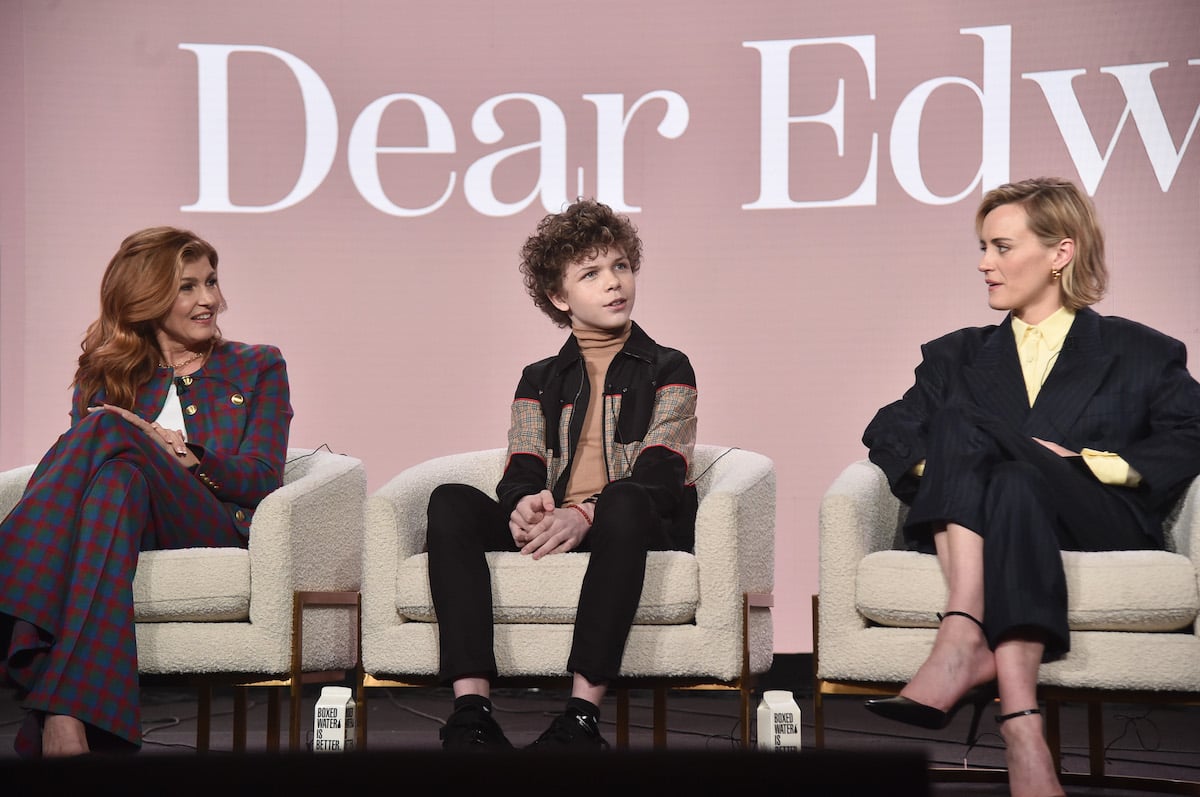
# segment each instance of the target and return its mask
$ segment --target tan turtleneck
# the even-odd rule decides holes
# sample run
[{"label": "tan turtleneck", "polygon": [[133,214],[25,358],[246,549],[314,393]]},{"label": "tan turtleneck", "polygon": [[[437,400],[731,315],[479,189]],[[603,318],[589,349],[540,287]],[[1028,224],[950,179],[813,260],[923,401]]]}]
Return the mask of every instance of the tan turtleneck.
[{"label": "tan turtleneck", "polygon": [[590,393],[579,440],[575,450],[563,505],[579,504],[601,491],[608,481],[603,438],[603,414],[605,377],[612,361],[628,340],[632,325],[628,323],[620,331],[573,330],[587,370]]}]

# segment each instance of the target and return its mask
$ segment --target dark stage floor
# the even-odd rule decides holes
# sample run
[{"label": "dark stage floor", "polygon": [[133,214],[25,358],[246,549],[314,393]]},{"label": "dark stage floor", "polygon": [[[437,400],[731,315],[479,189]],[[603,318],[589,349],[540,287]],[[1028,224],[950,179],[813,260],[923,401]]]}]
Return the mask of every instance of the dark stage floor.
[{"label": "dark stage floor", "polygon": [[[589,782],[601,783],[606,773],[622,784],[627,759],[641,770],[656,758],[699,778],[705,766],[729,765],[715,771],[730,773],[744,768],[747,785],[776,777],[789,778],[798,787],[819,776],[799,765],[800,760],[841,769],[831,780],[850,785],[889,766],[888,755],[917,757],[934,767],[999,768],[1004,760],[999,735],[990,732],[971,750],[961,743],[969,721],[964,711],[945,732],[919,731],[876,718],[862,708],[861,699],[845,697],[827,699],[826,760],[813,751],[812,702],[807,690],[793,690],[802,711],[804,750],[792,771],[782,762],[761,763],[764,756],[741,755],[736,692],[672,692],[668,700],[668,753],[654,753],[651,734],[651,695],[645,691],[631,694],[632,729],[629,751],[614,751]],[[266,760],[267,691],[250,689],[248,756],[232,754],[232,692],[216,691],[210,755],[195,756],[196,701],[185,688],[150,687],[143,690],[144,749],[138,755],[122,757],[121,767],[148,770],[170,759],[186,758],[181,774],[201,759],[206,771]],[[437,732],[451,705],[449,692],[443,689],[377,688],[369,689],[367,749],[349,754],[300,752],[283,756],[293,777],[305,777],[305,766],[317,759],[327,774],[337,761],[360,773],[350,760],[375,762],[386,759],[389,767],[422,762],[443,771],[453,758],[440,752]],[[1196,782],[1176,793],[1200,793],[1200,707],[1109,705],[1104,708],[1108,774]],[[517,747],[535,739],[564,704],[565,693],[542,690],[500,690],[493,695],[499,721]],[[1065,771],[1086,772],[1086,708],[1069,704],[1062,711]],[[12,751],[12,741],[22,714],[10,694],[0,699],[0,786],[22,766]],[[935,774],[925,793],[933,795],[1007,795],[1003,784],[944,782]],[[1068,787],[1069,794],[1123,797],[1147,792],[1124,788]],[[306,687],[302,726],[305,739],[311,739],[314,703],[320,687]],[[603,707],[603,733],[615,743],[615,703],[610,697]],[[798,789],[798,793],[908,794],[897,785],[897,789],[817,790]],[[491,777],[502,779],[527,770],[504,763],[493,767]],[[283,698],[283,748],[287,748],[287,697]],[[984,717],[984,730],[994,730],[990,717]],[[769,759],[789,758],[793,754],[779,753]]]}]

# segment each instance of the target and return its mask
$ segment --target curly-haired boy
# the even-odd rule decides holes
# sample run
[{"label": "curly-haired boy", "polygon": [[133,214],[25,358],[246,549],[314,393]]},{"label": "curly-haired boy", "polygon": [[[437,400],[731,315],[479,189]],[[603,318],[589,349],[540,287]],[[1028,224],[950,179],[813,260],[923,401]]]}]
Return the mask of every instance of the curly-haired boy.
[{"label": "curly-haired boy", "polygon": [[446,750],[512,748],[492,713],[489,690],[497,672],[487,551],[516,550],[535,559],[571,550],[591,553],[579,600],[567,669],[572,675],[572,690],[564,711],[532,745],[536,748],[598,749],[607,746],[598,729],[599,706],[608,686],[619,674],[624,648],[642,590],[648,550],[692,550],[697,497],[688,471],[696,436],[697,391],[691,363],[682,352],[659,345],[631,320],[643,250],[637,230],[627,217],[594,200],[579,200],[562,212],[546,216],[522,247],[521,271],[531,299],[558,325],[572,331],[558,354],[525,367],[512,402],[506,466],[494,499],[472,486],[443,484],[430,495],[428,537],[430,587],[439,622],[440,678],[454,687],[454,710],[440,734]]}]

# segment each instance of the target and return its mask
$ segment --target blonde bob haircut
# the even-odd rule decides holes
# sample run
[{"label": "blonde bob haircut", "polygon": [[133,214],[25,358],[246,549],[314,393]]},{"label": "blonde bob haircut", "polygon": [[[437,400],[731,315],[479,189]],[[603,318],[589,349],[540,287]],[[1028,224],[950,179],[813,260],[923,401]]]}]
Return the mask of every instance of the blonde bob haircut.
[{"label": "blonde bob haircut", "polygon": [[1104,240],[1093,203],[1071,181],[1055,178],[1040,177],[998,186],[985,194],[978,209],[975,220],[977,234],[981,233],[984,218],[1001,205],[1018,204],[1026,211],[1028,227],[1046,247],[1053,247],[1069,237],[1074,243],[1074,257],[1062,270],[1059,282],[1063,305],[1073,310],[1078,310],[1096,303],[1105,295],[1108,283],[1108,273],[1104,256]]}]

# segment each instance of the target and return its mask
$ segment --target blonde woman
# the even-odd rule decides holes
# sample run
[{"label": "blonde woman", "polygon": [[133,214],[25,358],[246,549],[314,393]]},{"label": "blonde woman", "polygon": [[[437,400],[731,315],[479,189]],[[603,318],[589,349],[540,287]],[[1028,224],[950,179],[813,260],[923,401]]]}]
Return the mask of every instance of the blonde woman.
[{"label": "blonde woman", "polygon": [[1063,793],[1044,737],[1036,693],[1039,665],[1068,653],[1067,590],[1059,551],[1162,548],[1164,517],[1200,468],[1200,386],[1187,370],[1184,344],[1143,325],[1090,310],[1108,286],[1103,238],[1091,201],[1068,181],[1040,178],[1001,186],[985,194],[975,220],[983,255],[978,265],[992,309],[1007,313],[999,324],[958,330],[924,345],[914,384],[899,400],[881,409],[863,434],[871,459],[885,471],[894,493],[911,506],[903,532],[912,548],[937,553],[948,587],[948,599],[930,656],[897,697],[867,701],[867,708],[882,716],[927,728],[943,728],[963,705],[974,705],[973,734],[980,710],[998,693],[1000,730],[1005,740],[1011,794],[1020,797]]}]

